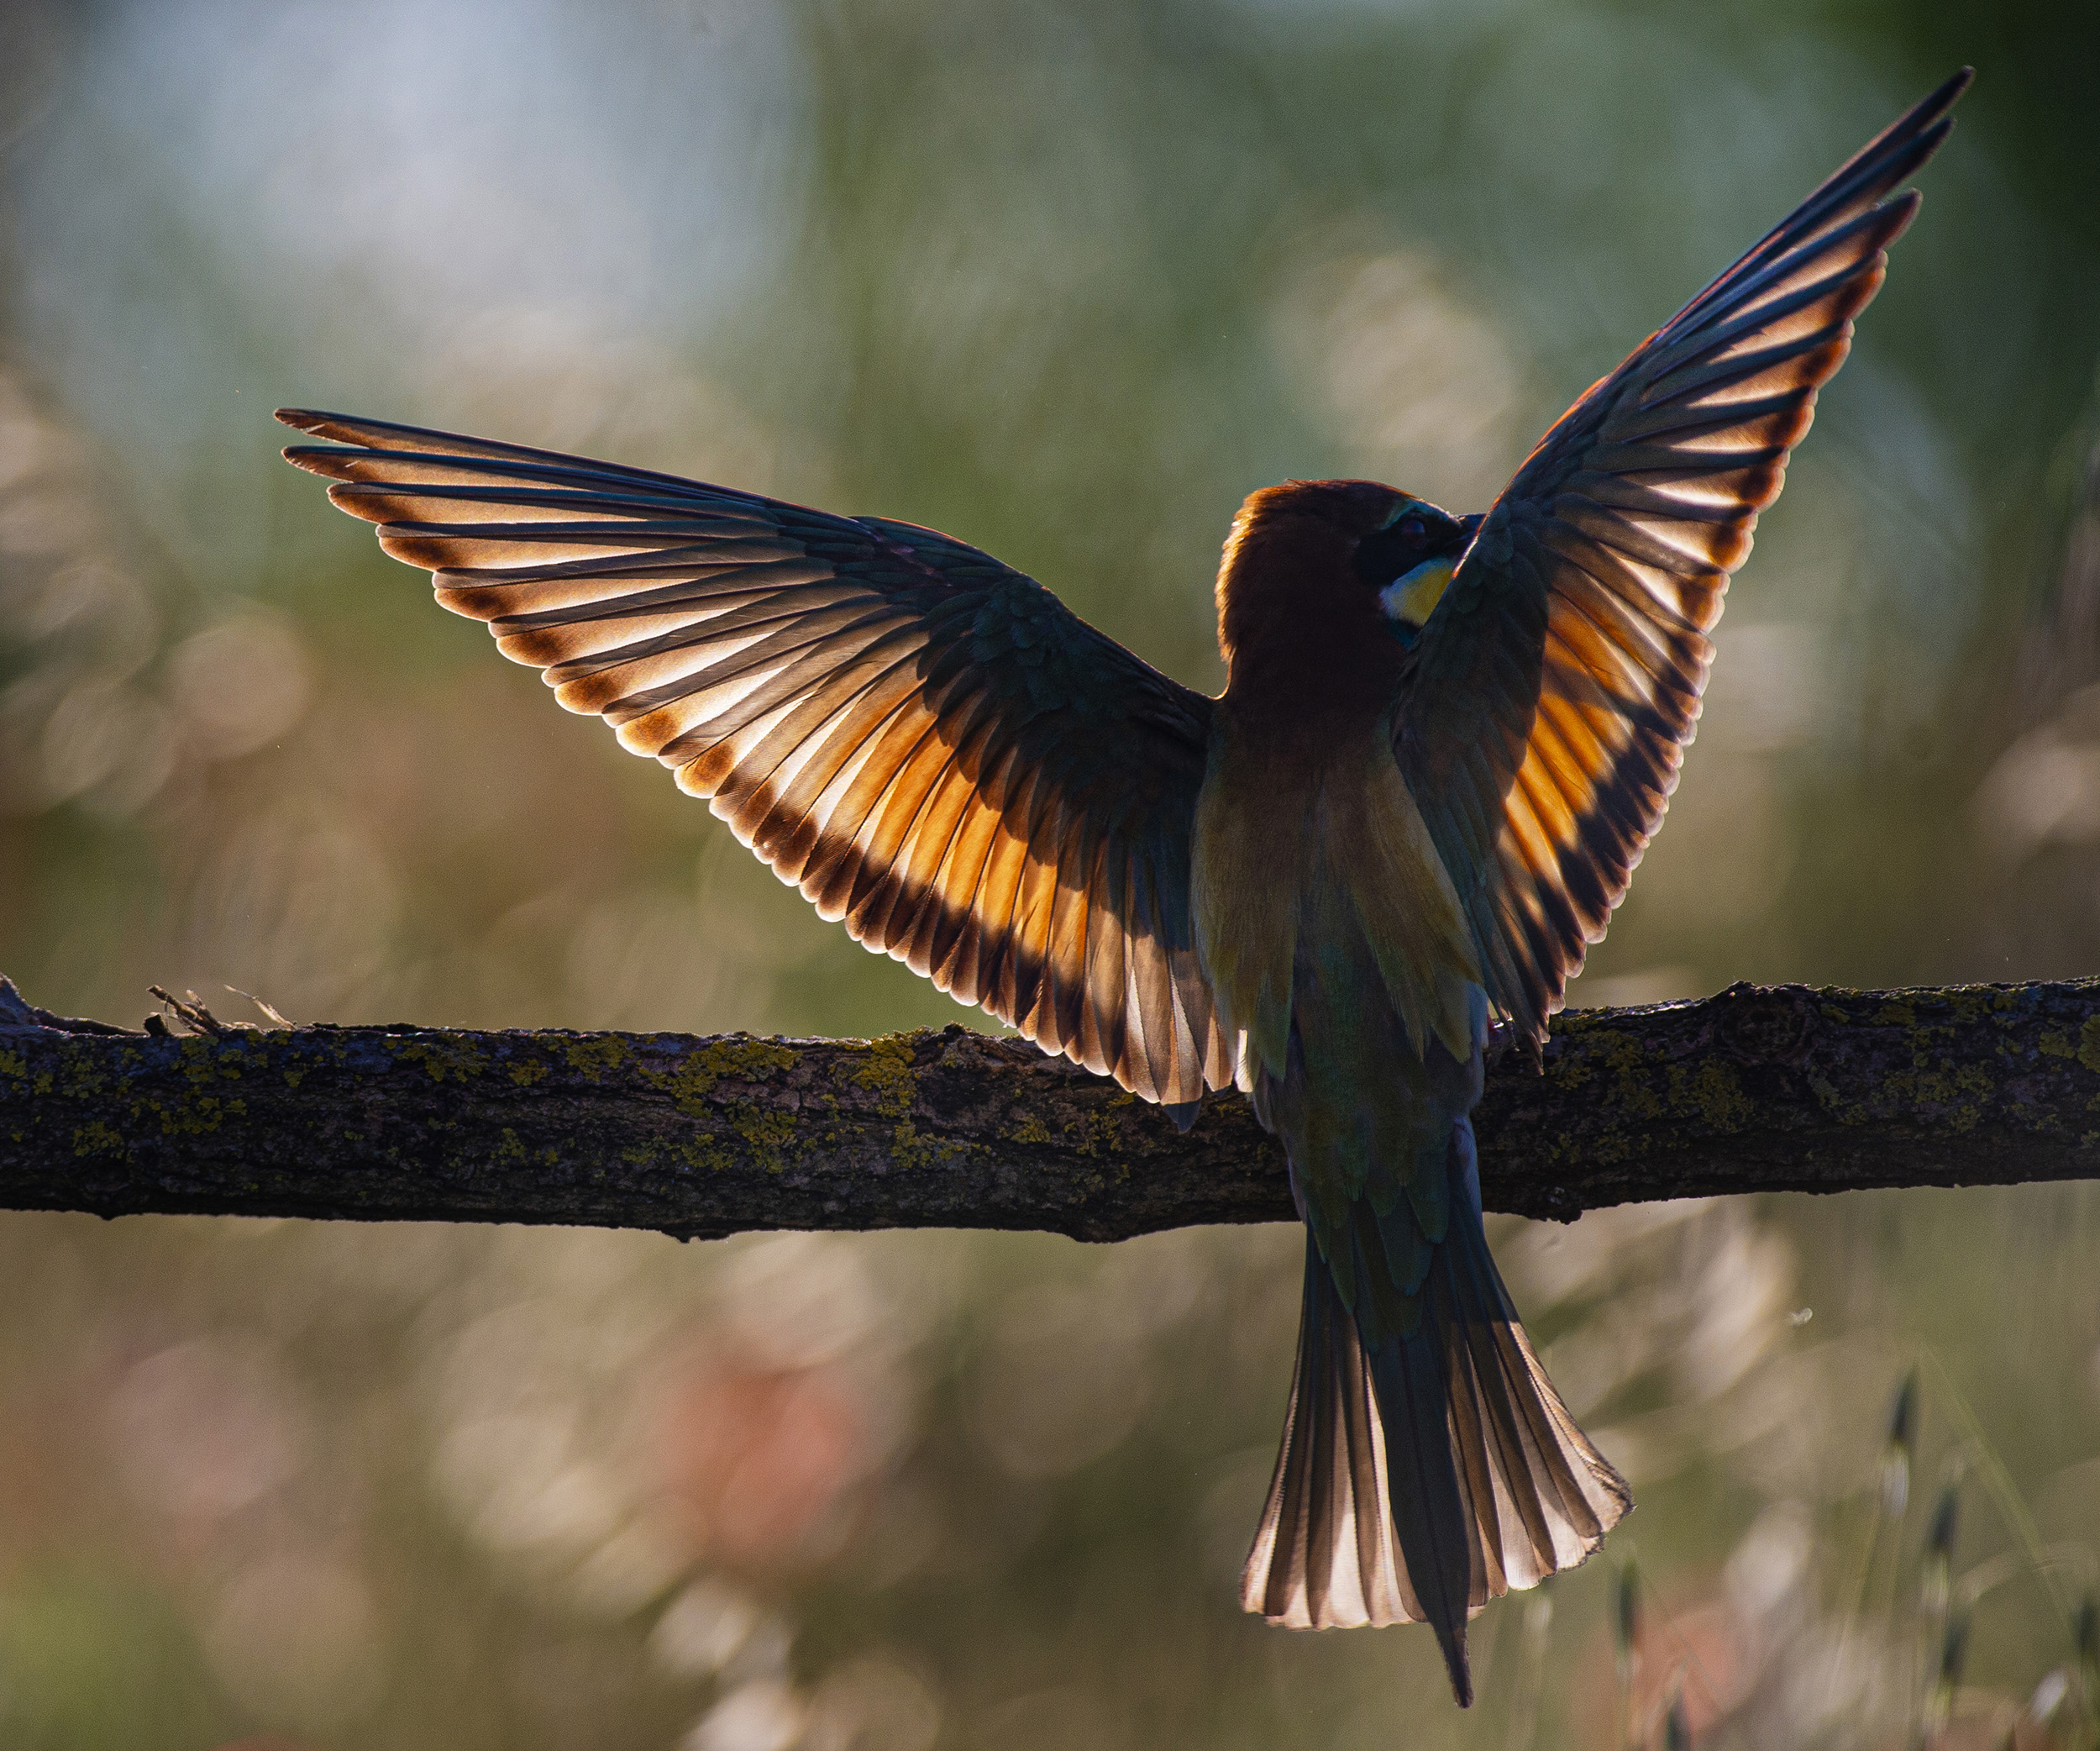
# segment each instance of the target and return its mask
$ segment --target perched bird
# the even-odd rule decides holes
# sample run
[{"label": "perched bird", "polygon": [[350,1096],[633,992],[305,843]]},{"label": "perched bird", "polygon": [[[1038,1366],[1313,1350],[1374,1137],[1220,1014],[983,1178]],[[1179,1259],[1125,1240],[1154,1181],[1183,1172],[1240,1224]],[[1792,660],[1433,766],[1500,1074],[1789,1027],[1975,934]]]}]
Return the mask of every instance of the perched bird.
[{"label": "perched bird", "polygon": [[397,559],[432,570],[441,604],[488,623],[505,655],[539,667],[564,707],[604,717],[629,750],[656,757],[826,918],[1021,1032],[1192,1122],[1204,1092],[1237,1083],[1283,1143],[1307,1235],[1302,1323],[1286,1433],[1242,1589],[1246,1608],[1290,1627],[1430,1622],[1461,1703],[1471,1701],[1466,1624],[1488,1600],[1583,1561],[1631,1505],[1625,1485],[1572,1420],[1529,1343],[1484,1240],[1472,1121],[1490,1046],[1513,1038],[1534,1050],[1662,818],[1698,713],[1724,592],[1783,471],[1919,197],[1895,191],[1944,140],[1965,71],[1907,113],[1572,407],[1484,515],[1459,516],[1372,481],[1293,481],[1253,493],[1233,522],[1215,588],[1227,685],[1215,699],[1180,686],[1079,620],[1037,581],[942,534],[877,518],[849,518],[664,475],[391,423],[292,410],[277,417],[327,444],[287,449]]}]

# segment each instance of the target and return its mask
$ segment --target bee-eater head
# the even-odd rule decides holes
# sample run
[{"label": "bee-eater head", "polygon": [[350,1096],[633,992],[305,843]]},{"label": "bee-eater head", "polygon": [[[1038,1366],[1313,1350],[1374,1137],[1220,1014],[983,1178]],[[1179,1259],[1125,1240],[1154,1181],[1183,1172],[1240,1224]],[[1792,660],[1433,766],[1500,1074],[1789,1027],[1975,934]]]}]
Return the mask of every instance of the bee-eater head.
[{"label": "bee-eater head", "polygon": [[1228,538],[1218,581],[1221,645],[1235,681],[1252,679],[1245,671],[1295,672],[1290,685],[1320,685],[1360,672],[1371,686],[1386,685],[1436,606],[1480,518],[1453,517],[1433,504],[1378,482],[1292,481],[1256,492],[1243,504]]},{"label": "bee-eater head", "polygon": [[1406,646],[1411,647],[1442,597],[1457,563],[1482,518],[1478,515],[1456,518],[1429,502],[1397,494],[1398,501],[1383,526],[1358,540],[1352,563],[1357,579],[1374,594],[1389,630]]}]

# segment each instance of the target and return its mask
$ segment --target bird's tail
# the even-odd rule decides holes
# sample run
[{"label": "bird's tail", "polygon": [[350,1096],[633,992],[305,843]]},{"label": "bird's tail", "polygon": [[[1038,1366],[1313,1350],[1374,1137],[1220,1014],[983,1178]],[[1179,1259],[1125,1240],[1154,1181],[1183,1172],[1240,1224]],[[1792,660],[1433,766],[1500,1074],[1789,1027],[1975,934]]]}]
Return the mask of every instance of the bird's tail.
[{"label": "bird's tail", "polygon": [[1459,1704],[1471,1702],[1466,1623],[1488,1600],[1582,1562],[1632,1505],[1627,1486],[1578,1427],[1537,1361],[1488,1249],[1481,1221],[1469,1123],[1454,1128],[1451,1221],[1425,1282],[1421,1317],[1415,1330],[1368,1351],[1309,1231],[1301,1331],[1286,1432],[1258,1531],[1242,1575],[1242,1606],[1289,1627],[1320,1627],[1427,1621],[1436,1631]]}]

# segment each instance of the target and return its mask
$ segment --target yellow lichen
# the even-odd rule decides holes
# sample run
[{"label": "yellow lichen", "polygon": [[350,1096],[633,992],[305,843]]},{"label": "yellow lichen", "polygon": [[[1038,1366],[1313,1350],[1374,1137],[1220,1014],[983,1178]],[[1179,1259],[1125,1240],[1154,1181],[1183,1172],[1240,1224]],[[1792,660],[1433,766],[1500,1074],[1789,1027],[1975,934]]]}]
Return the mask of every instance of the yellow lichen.
[{"label": "yellow lichen", "polygon": [[106,1080],[92,1061],[82,1056],[66,1062],[57,1091],[66,1097],[76,1100],[93,1099],[108,1092]]},{"label": "yellow lichen", "polygon": [[1824,1108],[1833,1114],[1841,1124],[1852,1124],[1863,1122],[1866,1116],[1863,1112],[1846,1105],[1837,1086],[1821,1070],[1812,1068],[1807,1071],[1806,1078],[1810,1088]]},{"label": "yellow lichen", "polygon": [[921,1170],[950,1167],[981,1146],[963,1142],[921,1137],[911,1119],[901,1120],[892,1133],[891,1159],[900,1168]]},{"label": "yellow lichen", "polygon": [[1744,1091],[1733,1069],[1711,1060],[1690,1075],[1676,1070],[1671,1075],[1672,1102],[1689,1114],[1693,1113],[1719,1130],[1730,1131],[1739,1128],[1754,1115],[1755,1105]]},{"label": "yellow lichen", "polygon": [[2100,1073],[2100,1015],[2087,1018],[2082,1028],[2077,1058],[2081,1065],[2090,1070]]},{"label": "yellow lichen", "polygon": [[622,1066],[632,1054],[628,1042],[617,1035],[606,1034],[589,1037],[568,1042],[563,1053],[569,1065],[588,1081],[596,1083],[607,1073]]},{"label": "yellow lichen", "polygon": [[[1087,1157],[1099,1157],[1115,1151],[1121,1143],[1121,1126],[1104,1112],[1088,1112],[1080,1116],[1079,1138],[1070,1144],[1075,1154]],[[1068,1138],[1071,1128],[1068,1126]]]},{"label": "yellow lichen", "polygon": [[900,1118],[910,1111],[916,1090],[914,1066],[916,1037],[910,1034],[896,1034],[868,1041],[868,1055],[861,1065],[852,1073],[851,1080],[857,1085],[877,1092],[877,1111],[885,1116]]},{"label": "yellow lichen", "polygon": [[245,1101],[238,1097],[223,1100],[216,1095],[201,1094],[176,1103],[172,1109],[155,1100],[133,1104],[131,1116],[137,1119],[149,1113],[159,1118],[163,1136],[201,1136],[218,1129],[228,1117],[243,1117],[247,1110]]},{"label": "yellow lichen", "polygon": [[756,1165],[770,1175],[785,1170],[795,1138],[795,1123],[792,1116],[780,1112],[745,1106],[732,1107],[728,1116],[731,1126],[747,1144]]},{"label": "yellow lichen", "polygon": [[1610,1097],[1614,1103],[1641,1117],[1663,1117],[1666,1107],[1645,1074],[1645,1056],[1636,1041],[1623,1033],[1606,1035],[1597,1054],[1612,1075]]},{"label": "yellow lichen", "polygon": [[769,1040],[738,1034],[710,1041],[705,1046],[682,1055],[675,1069],[662,1072],[644,1067],[643,1075],[651,1086],[669,1095],[680,1112],[694,1118],[706,1115],[707,1097],[723,1078],[745,1081],[767,1081],[778,1071],[793,1069],[800,1060],[794,1049]]},{"label": "yellow lichen", "polygon": [[421,1065],[433,1082],[444,1083],[449,1079],[464,1083],[481,1075],[487,1068],[487,1054],[471,1037],[449,1033],[435,1033],[387,1042],[395,1054],[402,1059]]},{"label": "yellow lichen", "polygon": [[76,1128],[72,1133],[75,1157],[124,1153],[123,1138],[115,1129],[102,1121],[94,1120]]},{"label": "yellow lichen", "polygon": [[1958,1133],[1971,1129],[1981,1122],[1995,1087],[1989,1072],[1977,1065],[1948,1065],[1917,1053],[1908,1070],[1894,1072],[1884,1081],[1884,1094],[1891,1102],[1899,1107],[1936,1108],[1935,1123]]},{"label": "yellow lichen", "polygon": [[726,1149],[709,1141],[700,1140],[680,1144],[676,1152],[680,1159],[690,1167],[711,1173],[729,1171],[735,1165],[733,1158]]}]

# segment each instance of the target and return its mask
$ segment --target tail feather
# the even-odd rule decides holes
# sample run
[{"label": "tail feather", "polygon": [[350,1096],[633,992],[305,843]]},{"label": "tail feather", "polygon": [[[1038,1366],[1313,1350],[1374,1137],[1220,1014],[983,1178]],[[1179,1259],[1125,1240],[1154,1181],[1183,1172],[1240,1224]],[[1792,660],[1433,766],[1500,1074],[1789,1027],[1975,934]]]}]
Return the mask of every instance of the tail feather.
[{"label": "tail feather", "polygon": [[1284,1442],[1242,1585],[1244,1607],[1280,1624],[1296,1628],[1420,1621],[1411,1597],[1404,1597],[1383,1522],[1387,1493],[1384,1444],[1365,1359],[1352,1320],[1315,1254],[1308,1258],[1299,1352]]},{"label": "tail feather", "polygon": [[1460,1703],[1471,1701],[1466,1622],[1489,1600],[1583,1561],[1631,1505],[1626,1485],[1578,1427],[1540,1366],[1489,1254],[1482,1228],[1469,1125],[1454,1128],[1452,1220],[1429,1276],[1420,1326],[1368,1354],[1325,1260],[1309,1238],[1299,1347],[1284,1443],[1242,1587],[1245,1608],[1291,1627],[1321,1627],[1427,1621],[1436,1631]]},{"label": "tail feather", "polygon": [[1487,1598],[1478,1522],[1466,1476],[1473,1459],[1457,1440],[1450,1412],[1457,1407],[1435,1322],[1426,1316],[1414,1333],[1382,1344],[1369,1358],[1389,1467],[1383,1506],[1389,1517],[1389,1546],[1395,1547],[1413,1618],[1428,1622],[1436,1635],[1458,1705],[1470,1706],[1473,1693],[1466,1644],[1468,1617]]},{"label": "tail feather", "polygon": [[1462,1441],[1462,1448],[1488,1461],[1472,1500],[1508,1582],[1490,1595],[1524,1588],[1585,1559],[1632,1505],[1626,1485],[1577,1424],[1541,1365],[1503,1286],[1483,1238],[1467,1240],[1446,1250],[1452,1274],[1467,1279],[1471,1303],[1488,1314],[1453,1321],[1447,1336],[1464,1357],[1453,1391],[1454,1421],[1480,1430],[1478,1442]]}]

